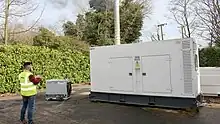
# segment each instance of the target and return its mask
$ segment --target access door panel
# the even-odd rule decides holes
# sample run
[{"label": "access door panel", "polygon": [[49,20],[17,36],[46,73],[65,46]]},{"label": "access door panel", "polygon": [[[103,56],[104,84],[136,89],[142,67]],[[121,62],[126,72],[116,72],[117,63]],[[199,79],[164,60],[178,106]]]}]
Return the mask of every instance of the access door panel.
[{"label": "access door panel", "polygon": [[118,58],[112,58],[110,59],[109,74],[110,79],[109,84],[110,87],[109,87],[111,91],[116,91],[129,92],[133,92],[134,88],[133,87],[133,64],[132,57],[122,57]]},{"label": "access door panel", "polygon": [[143,56],[142,59],[142,89],[143,87],[142,91],[145,93],[171,93],[171,74],[170,63],[170,59],[169,55],[164,55],[160,56]]}]

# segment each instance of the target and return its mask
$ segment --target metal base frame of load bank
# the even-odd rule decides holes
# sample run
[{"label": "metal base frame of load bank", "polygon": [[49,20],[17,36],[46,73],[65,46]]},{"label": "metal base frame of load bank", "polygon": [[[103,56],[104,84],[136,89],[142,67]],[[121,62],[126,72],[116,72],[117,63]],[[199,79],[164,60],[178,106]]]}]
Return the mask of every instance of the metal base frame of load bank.
[{"label": "metal base frame of load bank", "polygon": [[159,107],[164,108],[183,109],[194,109],[197,111],[199,111],[199,107],[203,98],[202,99],[202,95],[200,95],[196,98],[187,98],[173,97],[155,96],[138,95],[122,94],[109,93],[95,92],[90,92],[89,99],[93,102],[99,102],[97,101],[103,102],[118,103],[122,104],[139,105],[144,106]]}]

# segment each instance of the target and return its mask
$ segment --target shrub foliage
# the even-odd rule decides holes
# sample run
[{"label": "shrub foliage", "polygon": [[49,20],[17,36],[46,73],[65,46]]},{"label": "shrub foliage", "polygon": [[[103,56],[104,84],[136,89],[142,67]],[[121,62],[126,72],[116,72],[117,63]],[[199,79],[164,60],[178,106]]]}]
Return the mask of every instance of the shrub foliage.
[{"label": "shrub foliage", "polygon": [[200,57],[200,67],[220,67],[220,48],[215,46],[213,47],[208,47],[200,49],[200,53],[199,51]]},{"label": "shrub foliage", "polygon": [[43,80],[40,85],[39,88],[44,88],[45,86],[45,81],[49,79],[63,79],[67,78],[69,79],[74,83],[78,83],[85,82],[89,81],[89,58],[88,54],[85,54],[81,52],[72,50],[62,51],[39,46],[30,46],[14,45],[11,45],[7,46],[0,46],[0,93],[4,93],[9,92],[13,93],[19,91],[19,85],[18,76],[21,71],[22,71],[21,67],[23,62],[26,61],[31,61],[33,62],[34,70],[34,74],[38,74],[43,76]]}]

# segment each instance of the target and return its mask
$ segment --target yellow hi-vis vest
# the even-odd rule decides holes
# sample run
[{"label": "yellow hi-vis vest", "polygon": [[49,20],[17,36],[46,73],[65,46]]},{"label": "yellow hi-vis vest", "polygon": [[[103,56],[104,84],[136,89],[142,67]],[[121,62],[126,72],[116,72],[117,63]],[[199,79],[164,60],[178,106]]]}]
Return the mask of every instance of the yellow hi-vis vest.
[{"label": "yellow hi-vis vest", "polygon": [[19,75],[19,79],[21,87],[20,86],[21,90],[21,95],[24,96],[29,96],[36,95],[37,93],[37,89],[36,85],[35,85],[31,82],[29,80],[29,76],[33,74],[32,73],[28,71],[23,71],[25,72],[21,72]]}]

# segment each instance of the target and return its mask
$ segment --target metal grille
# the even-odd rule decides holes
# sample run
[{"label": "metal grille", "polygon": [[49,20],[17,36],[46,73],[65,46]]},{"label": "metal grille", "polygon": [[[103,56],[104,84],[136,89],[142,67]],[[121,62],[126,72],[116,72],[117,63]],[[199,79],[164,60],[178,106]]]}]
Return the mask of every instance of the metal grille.
[{"label": "metal grille", "polygon": [[182,49],[190,49],[190,41],[186,40],[187,41],[183,41],[182,44]]},{"label": "metal grille", "polygon": [[184,93],[187,94],[192,94],[192,71],[191,56],[190,45],[190,41],[183,41],[182,45],[183,53],[183,63],[184,79]]}]

